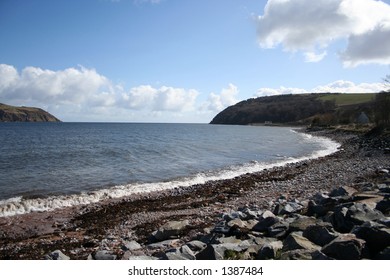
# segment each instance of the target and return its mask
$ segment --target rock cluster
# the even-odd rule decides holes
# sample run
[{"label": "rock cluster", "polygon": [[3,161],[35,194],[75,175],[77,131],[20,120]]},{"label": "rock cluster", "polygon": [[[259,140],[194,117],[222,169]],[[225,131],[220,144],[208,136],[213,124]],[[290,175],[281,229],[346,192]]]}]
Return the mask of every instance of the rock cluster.
[{"label": "rock cluster", "polygon": [[[390,259],[390,178],[389,169],[382,169],[377,171],[382,174],[385,179],[383,184],[367,183],[350,187],[340,187],[328,193],[318,193],[308,200],[288,200],[282,196],[273,202],[273,211],[252,207],[242,207],[237,210],[224,213],[220,216],[220,220],[212,227],[204,229],[192,238],[188,238],[185,233],[191,225],[188,220],[174,221],[167,222],[151,234],[149,241],[142,245],[134,240],[122,245],[122,249],[126,251],[120,258],[125,259],[210,260],[235,259],[280,259],[285,260],[298,259],[305,260],[309,259],[326,260],[334,259],[345,260],[372,259]],[[100,251],[90,255],[89,259],[115,259],[118,257],[112,252]],[[58,251],[48,255],[47,259],[67,259]],[[58,255],[62,258],[52,257]]]}]

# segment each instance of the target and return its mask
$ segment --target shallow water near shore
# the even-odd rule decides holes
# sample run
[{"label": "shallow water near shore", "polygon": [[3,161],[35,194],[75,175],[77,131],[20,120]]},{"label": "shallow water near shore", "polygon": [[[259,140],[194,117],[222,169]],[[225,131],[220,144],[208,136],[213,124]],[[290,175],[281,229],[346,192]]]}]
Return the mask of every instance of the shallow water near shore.
[{"label": "shallow water near shore", "polygon": [[328,139],[295,132],[292,128],[282,127],[207,125],[208,124],[140,124],[98,123],[1,123],[0,128],[0,171],[0,216],[8,216],[36,211],[47,211],[58,208],[101,201],[107,198],[116,198],[136,193],[163,190],[200,184],[212,180],[229,179],[245,173],[255,172],[275,166],[281,166],[288,163],[327,155],[336,151],[339,145]]}]

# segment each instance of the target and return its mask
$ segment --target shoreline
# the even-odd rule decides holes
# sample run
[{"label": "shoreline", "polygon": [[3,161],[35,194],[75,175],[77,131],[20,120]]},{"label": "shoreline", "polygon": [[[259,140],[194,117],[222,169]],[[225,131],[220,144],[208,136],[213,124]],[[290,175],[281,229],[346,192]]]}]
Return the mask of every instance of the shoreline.
[{"label": "shoreline", "polygon": [[319,192],[327,192],[339,186],[358,185],[362,182],[369,180],[378,169],[387,168],[389,156],[371,145],[362,148],[361,137],[350,133],[321,131],[310,133],[316,136],[328,137],[342,144],[341,149],[335,153],[324,157],[292,163],[282,166],[225,180],[211,181],[201,185],[149,193],[137,194],[130,197],[70,208],[64,208],[49,212],[35,213],[0,218],[0,259],[43,259],[44,255],[58,249],[73,259],[87,259],[90,254],[100,250],[107,250],[112,252],[120,259],[129,254],[123,247],[126,242],[135,241],[142,245],[142,253],[150,256],[157,253],[147,247],[152,232],[168,221],[189,220],[189,226],[178,242],[183,243],[210,229],[220,218],[222,213],[230,212],[241,207],[249,207],[255,209],[272,209],[280,196],[289,199],[296,198],[300,200],[308,199]]},{"label": "shoreline", "polygon": [[256,173],[261,172],[266,169],[270,169],[276,167],[281,167],[293,163],[320,158],[336,152],[340,146],[340,144],[326,137],[317,136],[308,134],[302,127],[285,126],[292,132],[303,135],[306,138],[319,137],[314,142],[321,143],[322,147],[320,150],[313,151],[309,154],[295,157],[285,157],[282,159],[274,160],[267,162],[259,162],[255,161],[215,170],[209,174],[206,171],[164,181],[150,182],[143,182],[113,186],[74,194],[63,194],[56,196],[43,196],[35,198],[12,197],[0,201],[0,218],[39,212],[48,212],[57,211],[63,208],[72,207],[78,207],[91,204],[99,203],[103,203],[107,200],[120,199],[136,195],[141,195],[145,193],[163,192],[178,188],[184,188],[206,184],[213,181],[230,180],[248,173]]}]

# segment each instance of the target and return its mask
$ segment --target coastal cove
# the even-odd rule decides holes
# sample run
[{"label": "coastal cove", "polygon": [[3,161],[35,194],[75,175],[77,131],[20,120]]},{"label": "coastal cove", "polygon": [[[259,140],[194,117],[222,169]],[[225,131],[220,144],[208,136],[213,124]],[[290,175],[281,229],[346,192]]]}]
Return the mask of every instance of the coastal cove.
[{"label": "coastal cove", "polygon": [[[34,213],[0,218],[0,259],[41,259],[57,249],[72,259],[102,258],[121,259],[130,259],[167,258],[167,252],[184,250],[185,244],[194,244],[205,236],[216,236],[221,241],[221,234],[218,230],[221,219],[230,213],[237,213],[248,210],[255,211],[268,210],[275,211],[276,207],[285,201],[298,203],[303,206],[298,212],[302,214],[315,194],[329,192],[333,189],[344,186],[353,187],[360,192],[369,186],[374,189],[380,184],[382,189],[389,186],[389,156],[384,150],[389,144],[389,139],[369,138],[350,133],[330,131],[321,131],[314,134],[332,138],[343,145],[338,152],[321,158],[303,161],[239,176],[232,179],[212,181],[188,187],[133,195],[125,198],[105,200],[101,203],[58,209],[54,211]],[[166,222],[180,222],[182,226],[179,231],[172,233],[173,237],[165,236],[161,242],[152,238],[160,227],[160,236]],[[250,238],[256,231],[244,232],[241,233],[241,239]],[[254,259],[257,253],[248,257]],[[210,248],[216,247],[210,243]]]},{"label": "coastal cove", "polygon": [[94,203],[111,198],[119,198],[138,193],[160,191],[182,187],[187,187],[212,181],[234,178],[243,174],[257,172],[263,169],[327,155],[336,151],[339,144],[326,138],[300,133],[290,127],[264,127],[194,124],[120,124],[98,123],[49,123],[33,124],[25,123],[13,124],[2,124],[0,164],[2,171],[0,175],[0,216],[9,216],[31,212],[48,211],[60,208]]}]

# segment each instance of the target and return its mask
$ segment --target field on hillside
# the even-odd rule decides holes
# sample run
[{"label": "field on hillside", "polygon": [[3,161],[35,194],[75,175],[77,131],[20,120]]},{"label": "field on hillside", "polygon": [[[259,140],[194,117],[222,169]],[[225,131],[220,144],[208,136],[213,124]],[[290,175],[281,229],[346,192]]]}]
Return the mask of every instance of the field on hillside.
[{"label": "field on hillside", "polygon": [[319,98],[320,100],[327,101],[335,101],[336,106],[341,106],[357,104],[369,102],[374,100],[375,98],[376,93],[363,93],[359,94],[333,94],[325,95]]}]

